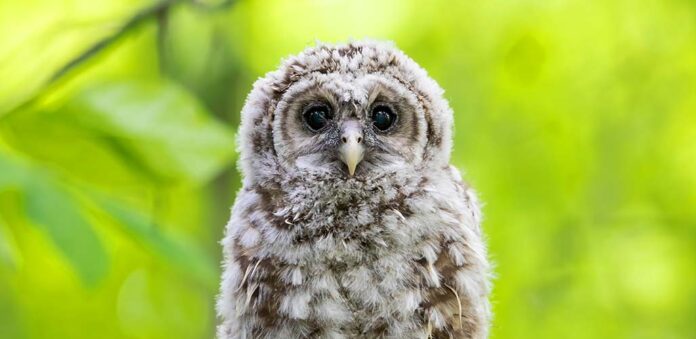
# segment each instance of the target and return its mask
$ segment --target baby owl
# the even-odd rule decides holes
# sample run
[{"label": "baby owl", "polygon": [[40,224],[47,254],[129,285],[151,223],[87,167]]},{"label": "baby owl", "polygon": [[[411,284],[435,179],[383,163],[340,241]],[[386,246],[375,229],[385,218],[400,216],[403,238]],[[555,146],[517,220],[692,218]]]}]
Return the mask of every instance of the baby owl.
[{"label": "baby owl", "polygon": [[480,226],[481,216],[477,196],[449,163],[453,114],[443,95],[443,90],[411,59],[390,44],[367,41],[338,45],[318,45],[285,60],[279,69],[258,80],[247,98],[239,131],[240,166],[244,179],[223,238],[224,270],[217,307],[221,322],[217,332],[219,339],[242,338],[486,338],[490,313],[487,253]]}]

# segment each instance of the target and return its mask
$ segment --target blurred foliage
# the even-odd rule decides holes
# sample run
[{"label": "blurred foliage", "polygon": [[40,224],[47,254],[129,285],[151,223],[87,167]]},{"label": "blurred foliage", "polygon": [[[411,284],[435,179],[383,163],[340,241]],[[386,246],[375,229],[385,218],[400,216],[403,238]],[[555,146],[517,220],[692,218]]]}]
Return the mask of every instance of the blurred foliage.
[{"label": "blurred foliage", "polygon": [[467,170],[467,177],[485,200],[485,226],[496,267],[493,338],[696,338],[696,3],[682,0],[455,1],[280,0],[258,1],[58,1],[0,1],[0,265],[0,338],[209,338],[215,333],[214,298],[217,288],[220,253],[218,242],[240,179],[235,169],[234,134],[243,100],[254,79],[275,68],[281,58],[318,41],[338,41],[366,37],[391,40],[422,65],[445,89],[456,114],[454,164]]}]

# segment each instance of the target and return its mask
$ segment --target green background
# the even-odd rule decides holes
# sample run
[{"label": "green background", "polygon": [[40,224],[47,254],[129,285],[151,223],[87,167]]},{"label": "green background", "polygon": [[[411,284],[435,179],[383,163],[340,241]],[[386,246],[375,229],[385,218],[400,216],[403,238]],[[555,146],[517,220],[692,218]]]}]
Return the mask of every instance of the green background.
[{"label": "green background", "polygon": [[212,1],[173,1],[157,5],[141,1],[34,0],[0,2],[0,338],[209,338],[213,336],[222,231],[241,178],[235,168],[235,133],[241,107],[254,79],[275,68],[281,59],[319,41],[337,42],[366,37],[391,40],[424,67],[443,87],[456,115],[453,163],[463,169],[484,200],[485,228],[495,269],[493,338],[696,338],[696,3],[687,0],[421,1],[318,0]]}]

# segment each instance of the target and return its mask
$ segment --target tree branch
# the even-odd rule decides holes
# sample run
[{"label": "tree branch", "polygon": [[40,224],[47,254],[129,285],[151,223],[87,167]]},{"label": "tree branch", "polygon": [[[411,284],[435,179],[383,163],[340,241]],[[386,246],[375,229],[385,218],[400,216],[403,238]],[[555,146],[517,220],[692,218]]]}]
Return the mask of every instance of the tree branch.
[{"label": "tree branch", "polygon": [[166,11],[171,7],[182,0],[164,0],[134,14],[122,27],[112,34],[104,38],[96,43],[56,71],[46,84],[47,86],[55,82],[67,74],[82,63],[91,58],[113,43],[119,40],[131,30],[146,21],[157,16]]},{"label": "tree branch", "polygon": [[4,119],[34,103],[44,90],[60,80],[70,73],[79,66],[95,56],[112,44],[122,38],[133,29],[137,27],[141,24],[157,16],[183,0],[163,0],[153,5],[142,9],[129,18],[117,31],[101,39],[57,70],[53,74],[37,91],[28,98],[4,113],[0,112],[0,120]]}]

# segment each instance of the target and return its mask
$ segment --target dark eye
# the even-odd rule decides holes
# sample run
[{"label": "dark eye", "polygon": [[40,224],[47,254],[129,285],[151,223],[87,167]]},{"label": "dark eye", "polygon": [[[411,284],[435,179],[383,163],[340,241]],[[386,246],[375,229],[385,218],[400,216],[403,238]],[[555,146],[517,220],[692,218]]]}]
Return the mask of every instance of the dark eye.
[{"label": "dark eye", "polygon": [[331,111],[328,106],[324,105],[317,105],[309,108],[304,112],[303,117],[306,124],[312,131],[318,131],[325,127],[332,118],[333,117]]},{"label": "dark eye", "polygon": [[393,125],[397,118],[396,114],[392,110],[390,107],[383,105],[379,105],[374,107],[372,111],[372,116],[373,124],[377,129],[381,131],[385,131],[389,129]]}]

